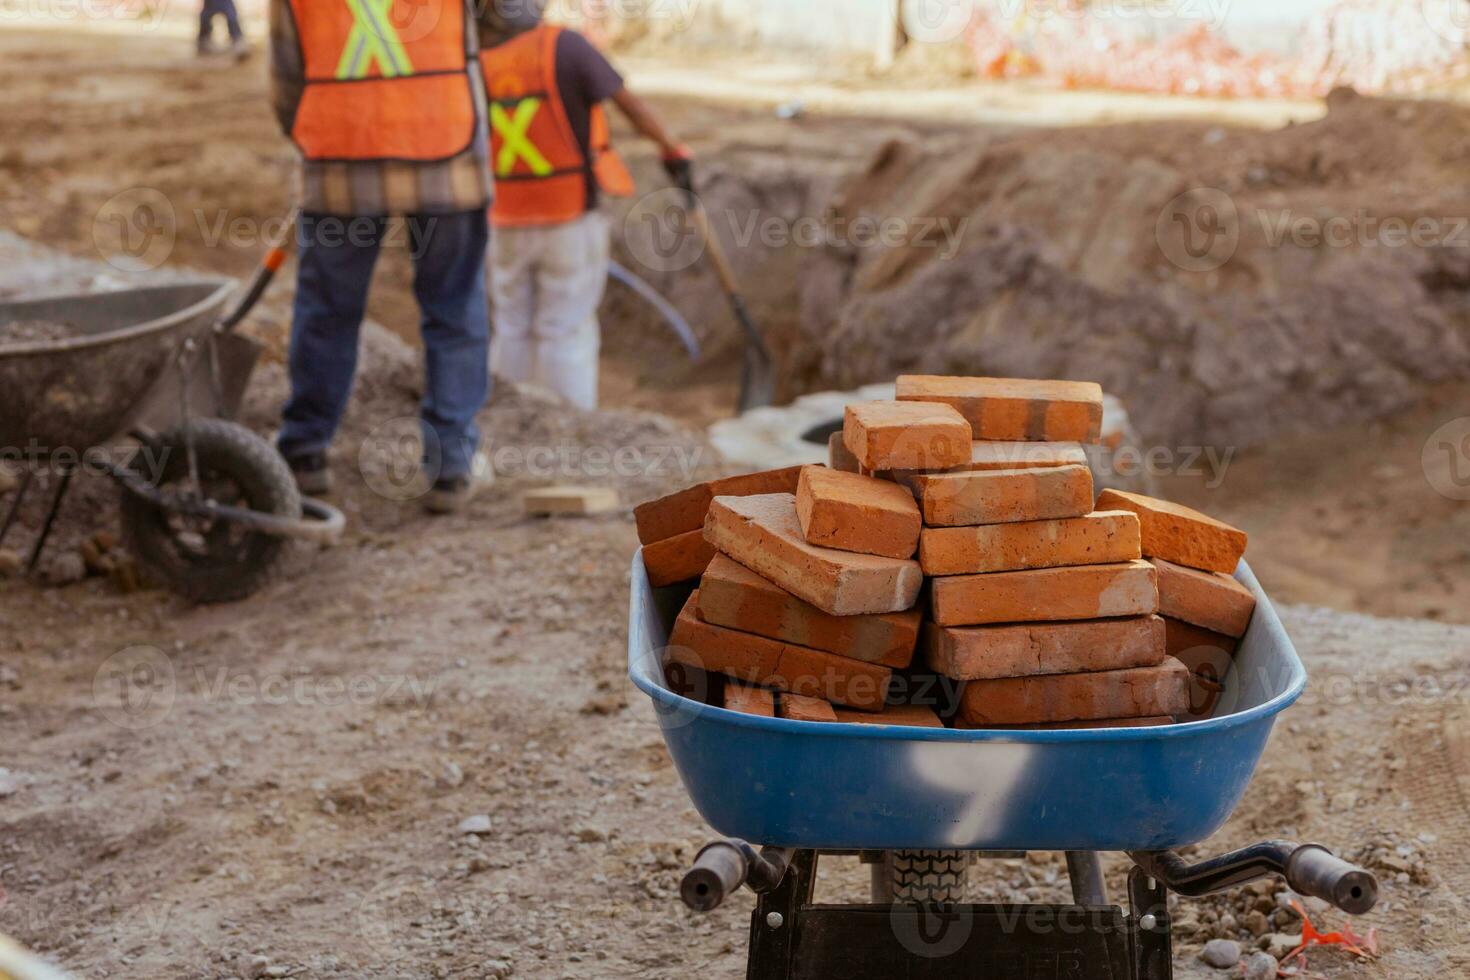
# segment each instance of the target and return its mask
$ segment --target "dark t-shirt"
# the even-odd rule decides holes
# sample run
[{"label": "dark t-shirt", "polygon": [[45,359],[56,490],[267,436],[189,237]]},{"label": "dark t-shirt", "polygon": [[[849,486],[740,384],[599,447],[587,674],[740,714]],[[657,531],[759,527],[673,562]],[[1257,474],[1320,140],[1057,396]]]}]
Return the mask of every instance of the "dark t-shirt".
[{"label": "dark t-shirt", "polygon": [[[558,39],[556,58],[557,83],[573,132],[584,155],[590,160],[591,111],[593,107],[617,94],[624,88],[624,80],[603,55],[581,34],[571,30],[563,30]],[[590,211],[598,206],[599,191],[595,178],[589,168],[587,206]]]}]

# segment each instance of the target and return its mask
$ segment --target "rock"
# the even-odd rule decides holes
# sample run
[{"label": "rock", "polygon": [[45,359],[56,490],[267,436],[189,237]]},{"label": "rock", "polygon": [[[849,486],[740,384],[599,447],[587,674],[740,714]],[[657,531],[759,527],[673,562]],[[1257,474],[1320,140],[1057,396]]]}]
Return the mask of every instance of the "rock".
[{"label": "rock", "polygon": [[467,817],[458,825],[457,832],[463,835],[474,835],[479,836],[491,833],[492,827],[491,817],[482,814]]},{"label": "rock", "polygon": [[443,773],[440,778],[440,783],[449,788],[459,788],[463,783],[465,778],[461,767],[453,761],[445,762]]},{"label": "rock", "polygon": [[64,552],[53,556],[41,566],[41,579],[49,586],[59,588],[80,582],[87,577],[87,568],[82,556],[75,552]]},{"label": "rock", "polygon": [[0,578],[12,577],[20,573],[24,567],[25,561],[19,553],[9,549],[0,549]]},{"label": "rock", "polygon": [[246,955],[241,957],[237,965],[237,970],[240,975],[248,980],[259,980],[265,976],[271,965],[268,957],[257,955]]},{"label": "rock", "polygon": [[1241,949],[1237,942],[1224,939],[1215,939],[1206,944],[1200,955],[1200,959],[1210,966],[1219,969],[1230,969],[1236,966],[1241,960]]},{"label": "rock", "polygon": [[1279,968],[1279,963],[1273,956],[1264,952],[1256,952],[1247,957],[1243,963],[1245,980],[1276,980]]},{"label": "rock", "polygon": [[4,465],[0,465],[0,496],[7,494],[16,489],[19,485],[19,478],[13,471]]},{"label": "rock", "polygon": [[1268,953],[1279,961],[1302,945],[1303,934],[1277,933],[1269,934],[1262,938],[1260,945],[1262,950]]},{"label": "rock", "polygon": [[1264,913],[1258,910],[1253,910],[1245,916],[1244,927],[1254,936],[1264,936],[1269,930],[1269,923]]},{"label": "rock", "polygon": [[7,769],[0,766],[0,798],[8,797],[19,791],[23,784],[21,777]]}]

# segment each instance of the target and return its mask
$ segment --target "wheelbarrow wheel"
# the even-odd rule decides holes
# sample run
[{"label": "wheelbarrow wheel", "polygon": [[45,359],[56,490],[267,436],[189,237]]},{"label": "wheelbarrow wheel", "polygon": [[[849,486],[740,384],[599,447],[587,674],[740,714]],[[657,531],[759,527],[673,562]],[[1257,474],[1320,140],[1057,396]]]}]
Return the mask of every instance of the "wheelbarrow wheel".
[{"label": "wheelbarrow wheel", "polygon": [[880,903],[923,904],[959,904],[965,900],[966,882],[971,855],[963,851],[901,850],[885,852],[882,862],[873,866],[874,901]]},{"label": "wheelbarrow wheel", "polygon": [[[125,490],[120,501],[124,541],[139,564],[170,589],[196,603],[234,602],[252,595],[269,581],[286,555],[287,539],[250,530],[230,521],[177,515]],[[200,483],[205,495],[218,503],[293,519],[301,517],[302,501],[289,467],[272,446],[249,430],[227,421],[209,419],[191,422],[191,427]],[[163,461],[157,475],[135,465],[157,488],[184,491],[190,482],[189,462],[182,430],[173,430],[159,437],[148,449],[151,459]]]}]

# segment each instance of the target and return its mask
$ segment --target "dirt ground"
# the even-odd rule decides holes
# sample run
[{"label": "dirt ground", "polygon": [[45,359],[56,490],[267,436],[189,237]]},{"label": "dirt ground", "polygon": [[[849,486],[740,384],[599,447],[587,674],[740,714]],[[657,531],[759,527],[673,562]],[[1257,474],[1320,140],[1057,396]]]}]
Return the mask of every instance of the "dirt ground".
[{"label": "dirt ground", "polygon": [[[298,555],[288,578],[234,607],[192,609],[157,591],[122,596],[104,579],[53,591],[0,580],[0,927],[85,976],[138,977],[731,977],[742,976],[748,896],[707,917],[688,914],[676,898],[678,875],[709,833],[682,793],[649,708],[625,680],[626,567],[637,541],[628,516],[550,523],[521,517],[518,491],[557,479],[616,485],[628,505],[682,485],[716,465],[696,427],[726,412],[735,395],[718,298],[707,276],[653,277],[689,308],[713,352],[705,365],[671,368],[656,328],[611,297],[605,400],[619,411],[585,416],[506,387],[484,416],[498,448],[553,450],[556,473],[507,467],[496,490],[465,517],[433,523],[383,489],[382,426],[412,413],[418,377],[412,351],[377,334],[336,464],[353,530],[338,549]],[[1466,384],[1446,381],[1387,418],[1271,440],[1233,455],[1223,481],[1166,473],[1166,489],[1252,531],[1252,557],[1314,676],[1313,692],[1278,727],[1265,763],[1235,818],[1201,853],[1275,836],[1323,841],[1381,874],[1385,902],[1355,928],[1377,928],[1383,959],[1362,965],[1330,951],[1311,957],[1320,976],[1438,980],[1470,974],[1470,950],[1460,930],[1470,880],[1470,628],[1470,551],[1466,505],[1432,490],[1422,456],[1433,432],[1464,413]],[[262,65],[198,67],[176,38],[8,29],[0,37],[0,83],[11,97],[0,121],[0,227],[95,263],[98,216],[118,194],[153,187],[175,213],[168,264],[242,276],[260,252],[248,233],[211,244],[218,218],[259,223],[286,210],[292,159],[266,108]],[[863,85],[844,114],[840,87],[825,83],[799,129],[727,99],[659,98],[733,196],[752,192],[729,173],[759,171],[773,212],[801,209],[862,168],[886,139],[927,134],[937,122],[882,114],[904,99]],[[793,336],[801,328],[798,291],[778,252],[736,255],[762,321]],[[1056,857],[988,864],[975,873],[975,898],[1061,899]],[[371,313],[397,336],[413,335],[406,259],[385,256]],[[1227,908],[1215,901],[1181,906],[1180,975],[1213,975],[1192,958]],[[278,361],[260,375],[246,421],[268,431],[283,388]],[[249,328],[281,348],[290,290],[279,286]],[[834,897],[860,897],[863,870],[842,861],[822,883]],[[1025,121],[1027,92],[1010,92],[1012,120],[964,120],[991,136]],[[85,494],[73,520],[94,528],[110,521],[104,494]],[[603,453],[634,449],[635,470],[606,473]],[[488,816],[483,834],[457,832],[463,819]],[[655,173],[647,154],[633,154],[641,176]]]}]

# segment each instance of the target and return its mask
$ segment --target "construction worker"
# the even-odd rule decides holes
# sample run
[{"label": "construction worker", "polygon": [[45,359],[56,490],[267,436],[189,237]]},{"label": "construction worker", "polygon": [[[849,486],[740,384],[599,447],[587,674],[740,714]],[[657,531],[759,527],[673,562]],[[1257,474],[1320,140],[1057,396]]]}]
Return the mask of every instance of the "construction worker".
[{"label": "construction worker", "polygon": [[535,0],[521,0],[482,12],[482,65],[490,102],[493,162],[498,190],[491,217],[495,235],[490,265],[496,324],[491,360],[496,373],[511,380],[537,382],[585,410],[597,407],[600,334],[597,313],[610,270],[609,224],[597,208],[602,196],[625,197],[635,192],[632,177],[612,147],[603,102],[612,100],[640,133],[660,145],[666,168],[677,180],[687,172],[693,157],[627,87],[619,74],[585,37],[575,31],[542,23]]},{"label": "construction worker", "polygon": [[427,509],[438,514],[461,510],[489,478],[475,418],[489,394],[485,259],[489,233],[486,209],[492,200],[484,94],[475,62],[479,46],[470,0],[273,0],[271,10],[273,97],[280,123],[302,153],[298,275],[290,353],[291,393],[278,442],[304,493],[321,495],[331,489],[326,456],[348,402],[356,366],[358,339],[373,269],[391,217],[403,217],[415,266],[414,293],[419,305],[428,381],[421,407]]}]

